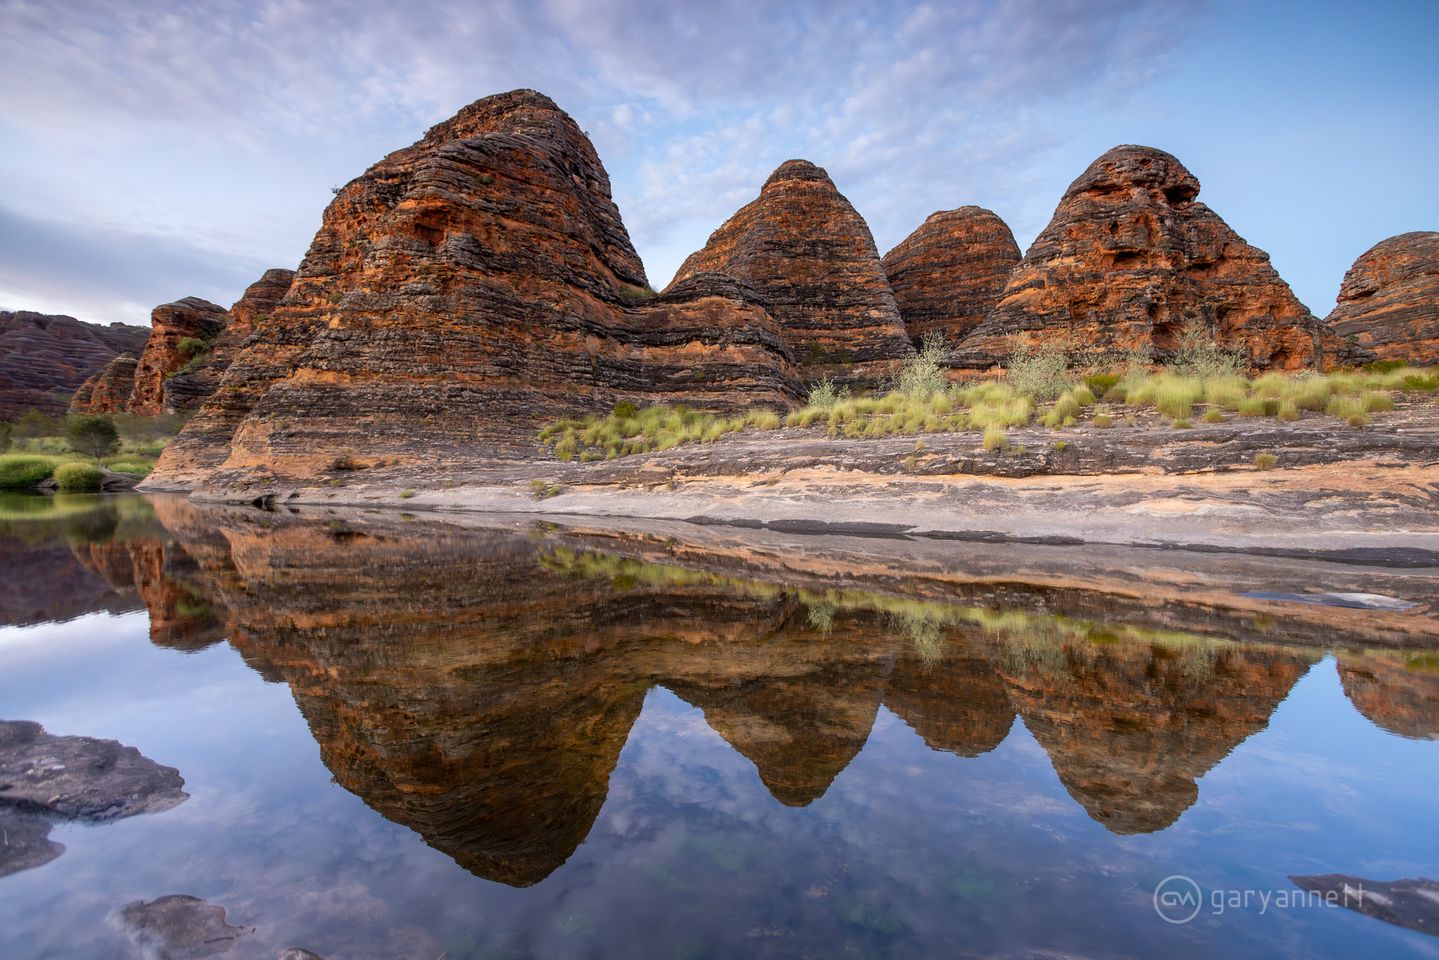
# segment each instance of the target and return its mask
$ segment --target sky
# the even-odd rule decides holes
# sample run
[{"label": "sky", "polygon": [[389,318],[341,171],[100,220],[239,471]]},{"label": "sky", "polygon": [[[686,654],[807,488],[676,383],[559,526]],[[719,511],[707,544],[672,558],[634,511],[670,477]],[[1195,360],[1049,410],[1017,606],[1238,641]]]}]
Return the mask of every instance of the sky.
[{"label": "sky", "polygon": [[1439,54],[1439,0],[1265,2],[1236,0],[982,0],[978,2],[846,2],[842,0],[314,0],[151,0],[0,0],[0,309],[31,309],[103,322],[146,323],[152,306],[194,294],[228,306],[266,267],[299,265],[334,188],[474,99],[525,86],[551,95],[593,139],[611,175],[616,200],[653,285],[662,289],[687,254],[756,193],[772,168],[795,156],[821,164],[869,223],[882,254],[933,211],[974,203],[998,212],[1025,248],[1048,221],[1063,191],[1097,155],[1122,142],[1169,150],[1202,181],[1201,197],[1247,240],[1265,250],[1302,300],[1321,317],[1331,309],[1343,274],[1358,254],[1396,232],[1439,229]]}]

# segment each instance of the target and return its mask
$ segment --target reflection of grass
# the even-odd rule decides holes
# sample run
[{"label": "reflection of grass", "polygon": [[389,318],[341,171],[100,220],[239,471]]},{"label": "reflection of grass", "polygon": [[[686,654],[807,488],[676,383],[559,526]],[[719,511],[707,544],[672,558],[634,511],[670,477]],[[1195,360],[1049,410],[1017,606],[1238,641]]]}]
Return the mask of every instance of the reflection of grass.
[{"label": "reflection of grass", "polygon": [[905,931],[908,927],[904,922],[888,905],[871,901],[857,901],[842,908],[840,915],[844,923],[867,933],[883,937],[892,937]]},{"label": "reflection of grass", "polygon": [[1004,898],[995,876],[971,864],[961,867],[950,875],[946,883],[946,888],[954,899],[968,903],[999,901]]}]

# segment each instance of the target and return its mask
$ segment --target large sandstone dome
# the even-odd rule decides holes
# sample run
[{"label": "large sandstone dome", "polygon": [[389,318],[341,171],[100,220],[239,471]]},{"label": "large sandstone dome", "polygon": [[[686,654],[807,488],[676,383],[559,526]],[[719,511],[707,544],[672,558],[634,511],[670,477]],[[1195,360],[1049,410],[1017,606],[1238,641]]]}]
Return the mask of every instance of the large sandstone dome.
[{"label": "large sandstone dome", "polygon": [[915,231],[883,257],[883,265],[910,338],[917,340],[934,331],[944,336],[952,344],[958,343],[987,316],[1003,291],[1009,275],[1021,259],[1021,252],[1008,225],[992,211],[974,205],[932,213]]},{"label": "large sandstone dome", "polygon": [[1345,275],[1335,307],[1326,320],[1337,335],[1375,353],[1381,359],[1430,364],[1439,363],[1439,232],[1411,232],[1388,238],[1361,255]]},{"label": "large sandstone dome", "polygon": [[590,141],[568,115],[539,92],[521,90],[482,99],[430,130],[418,143],[389,155],[339,191],[286,295],[237,352],[218,389],[157,465],[152,484],[185,486],[212,479],[239,484],[311,478],[354,450],[391,465],[433,466],[532,454],[536,427],[559,416],[606,409],[617,400],[651,402],[672,399],[722,409],[789,402],[800,392],[787,349],[767,312],[734,283],[700,278],[669,296],[655,298],[611,196],[609,179]]},{"label": "large sandstone dome", "polygon": [[822,168],[803,160],[789,160],[776,169],[764,184],[758,198],[740,210],[713,233],[704,248],[689,256],[676,273],[675,284],[703,272],[723,274],[751,284],[767,302],[772,316],[780,324],[807,381],[829,376],[836,380],[874,385],[914,353],[868,226]]},{"label": "large sandstone dome", "polygon": [[1117,146],[1094,161],[1067,189],[1053,217],[1010,276],[993,313],[961,344],[961,363],[983,367],[1002,360],[1015,334],[1034,340],[1065,338],[1088,349],[1118,351],[1151,347],[1160,358],[1176,347],[1188,324],[1201,324],[1223,346],[1241,352],[1252,368],[1289,370],[1321,367],[1336,360],[1338,341],[1295,296],[1271,265],[1267,254],[1243,240],[1213,211],[1197,199],[1200,183],[1174,156],[1148,146]]}]

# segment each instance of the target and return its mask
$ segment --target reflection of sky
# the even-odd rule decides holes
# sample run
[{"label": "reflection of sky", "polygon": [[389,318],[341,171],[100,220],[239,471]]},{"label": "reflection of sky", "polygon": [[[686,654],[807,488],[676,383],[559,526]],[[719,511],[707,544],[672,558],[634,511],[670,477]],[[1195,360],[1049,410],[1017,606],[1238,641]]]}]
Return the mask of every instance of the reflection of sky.
[{"label": "reflection of sky", "polygon": [[1203,885],[1286,889],[1289,873],[1343,872],[1384,879],[1434,873],[1439,864],[1439,836],[1432,829],[1432,797],[1439,782],[1435,743],[1396,738],[1367,723],[1344,699],[1331,659],[1312,667],[1262,730],[1202,779],[1199,801],[1171,829],[1123,838],[1109,833],[1066,794],[1044,752],[1020,722],[996,750],[972,760],[930,751],[900,718],[881,708],[867,746],[809,807],[787,808],[768,795],[753,766],[706,725],[702,714],[662,688],[651,691],[611,780],[608,800],[584,845],[544,882],[520,891],[473,877],[333,783],[286,686],[265,683],[225,644],[189,656],[150,646],[144,616],[92,617],[32,632],[45,642],[0,644],[0,699],[5,717],[40,720],[51,732],[114,737],[181,771],[192,799],[170,811],[98,827],[60,825],[54,835],[68,850],[49,865],[0,880],[0,957],[111,957],[107,912],[131,900],[184,892],[216,901],[258,932],[226,957],[272,957],[278,948],[298,943],[334,957],[629,956],[642,943],[660,955],[756,956],[858,952],[956,956],[1033,947],[1105,955],[1264,956],[1285,948],[1308,956],[1431,955],[1434,941],[1341,910],[1199,919],[1186,928],[1163,925],[1150,910],[1152,884],[1169,873],[1189,873]]}]

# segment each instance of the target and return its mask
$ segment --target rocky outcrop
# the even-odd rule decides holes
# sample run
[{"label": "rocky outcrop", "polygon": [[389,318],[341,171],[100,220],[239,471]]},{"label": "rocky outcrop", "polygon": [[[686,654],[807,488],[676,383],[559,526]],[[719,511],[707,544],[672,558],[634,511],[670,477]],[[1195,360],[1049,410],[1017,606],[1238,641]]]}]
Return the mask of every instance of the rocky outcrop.
[{"label": "rocky outcrop", "polygon": [[965,206],[932,214],[914,232],[884,256],[882,263],[909,335],[916,343],[928,333],[942,334],[951,345],[957,344],[986,317],[997,301],[1012,270],[1021,261],[1021,252],[1008,226],[995,213],[977,206]]},{"label": "rocky outcrop", "polygon": [[266,271],[261,278],[247,288],[241,298],[231,306],[226,323],[209,344],[208,349],[190,362],[181,371],[170,376],[165,385],[166,402],[176,409],[196,409],[217,389],[224,374],[246,341],[277,307],[289,290],[295,275],[293,270],[273,268]]},{"label": "rocky outcrop", "polygon": [[130,400],[135,384],[135,373],[139,361],[132,354],[121,354],[112,359],[102,370],[88,379],[76,391],[69,404],[69,413],[107,414],[128,412]]},{"label": "rocky outcrop", "polygon": [[0,311],[0,419],[11,419],[27,410],[35,409],[48,414],[60,414],[66,411],[72,395],[88,379],[102,370],[119,354],[139,354],[150,331],[143,327],[115,323],[108,325],[86,323],[67,316],[45,315],[28,311]]},{"label": "rocky outcrop", "polygon": [[606,409],[617,401],[679,400],[724,408],[785,403],[799,393],[787,351],[765,310],[738,285],[705,281],[655,298],[611,197],[608,177],[589,139],[551,100],[531,90],[481,99],[432,129],[417,143],[388,156],[338,192],[285,299],[238,351],[216,392],[158,464],[152,484],[193,485],[225,466],[221,482],[280,476],[312,476],[349,449],[389,463],[418,463],[453,457],[471,462],[531,454],[538,425],[566,414]]},{"label": "rocky outcrop", "polygon": [[782,164],[766,181],[757,199],[741,209],[712,234],[704,248],[691,255],[680,267],[674,282],[681,283],[699,273],[721,273],[751,284],[768,303],[771,313],[784,331],[806,381],[828,375],[837,380],[876,384],[913,351],[867,224],[821,168],[801,159]]},{"label": "rocky outcrop", "polygon": [[168,412],[192,409],[203,397],[196,397],[188,391],[172,391],[168,381],[206,351],[227,324],[228,314],[222,307],[196,297],[187,297],[173,303],[160,305],[152,311],[150,335],[140,356],[134,375],[134,385],[128,412],[138,416],[153,416]]},{"label": "rocky outcrop", "polygon": [[1439,363],[1439,232],[1411,232],[1387,238],[1361,255],[1345,275],[1336,304],[1326,321],[1338,336],[1374,353],[1378,358],[1422,364]]},{"label": "rocky outcrop", "polygon": [[1254,370],[1292,370],[1323,367],[1342,359],[1339,340],[1301,304],[1272,267],[1267,254],[1244,241],[1215,212],[1197,200],[1200,183],[1174,156],[1146,146],[1118,146],[1097,159],[1066,191],[1053,218],[1012,273],[994,310],[961,344],[957,361],[965,367],[984,368],[1003,361],[1016,335],[1034,342],[1058,339],[1089,351],[1122,351],[1149,348],[1161,359],[1178,346],[1187,327],[1195,324],[1225,348],[1239,351]]}]

